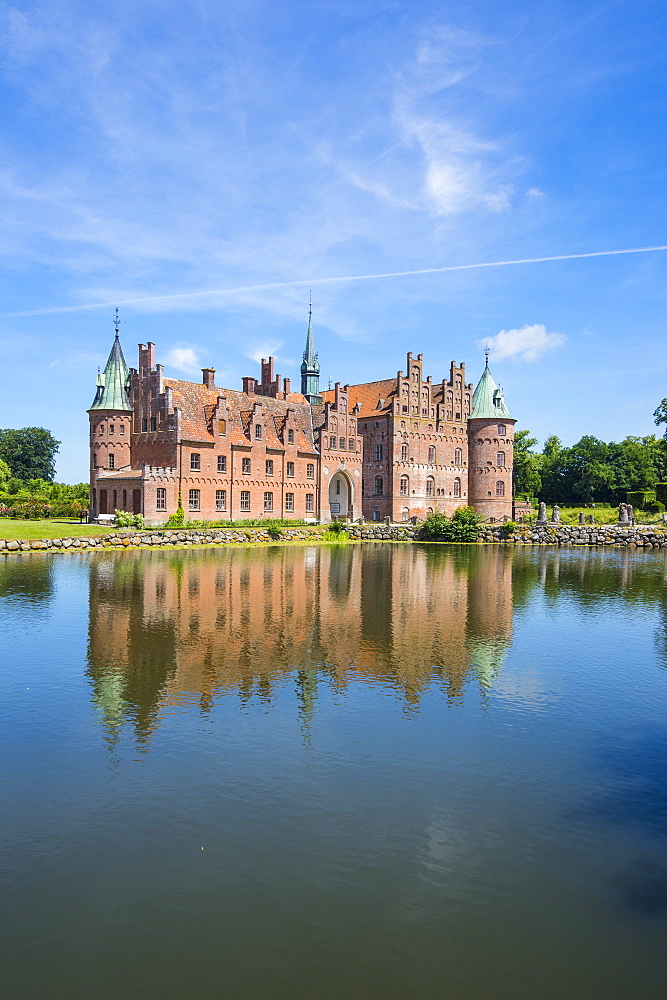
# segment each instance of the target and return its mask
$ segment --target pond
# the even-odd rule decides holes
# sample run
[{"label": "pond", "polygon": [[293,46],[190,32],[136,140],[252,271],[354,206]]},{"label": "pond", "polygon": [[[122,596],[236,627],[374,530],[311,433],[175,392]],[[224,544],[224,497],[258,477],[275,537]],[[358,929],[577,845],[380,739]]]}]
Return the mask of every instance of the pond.
[{"label": "pond", "polygon": [[647,1000],[664,996],[667,967],[667,553],[377,543],[24,556],[0,562],[0,613],[3,630],[0,676],[2,879],[0,886],[2,996],[14,1000],[162,1000],[166,998],[406,1000],[536,1000]]}]

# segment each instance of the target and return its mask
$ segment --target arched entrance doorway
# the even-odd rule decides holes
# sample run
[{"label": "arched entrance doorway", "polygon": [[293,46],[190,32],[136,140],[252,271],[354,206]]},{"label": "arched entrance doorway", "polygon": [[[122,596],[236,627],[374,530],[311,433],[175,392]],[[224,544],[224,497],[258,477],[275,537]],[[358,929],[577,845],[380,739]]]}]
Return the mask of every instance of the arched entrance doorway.
[{"label": "arched entrance doorway", "polygon": [[331,478],[329,485],[329,510],[331,518],[353,516],[353,506],[354,500],[352,483],[347,474],[341,471],[337,471]]}]

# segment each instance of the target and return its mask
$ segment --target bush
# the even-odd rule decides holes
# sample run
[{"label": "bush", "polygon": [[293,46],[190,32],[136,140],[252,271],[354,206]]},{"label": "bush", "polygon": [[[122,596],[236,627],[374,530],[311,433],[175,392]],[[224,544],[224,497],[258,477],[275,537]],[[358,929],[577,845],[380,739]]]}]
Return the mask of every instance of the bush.
[{"label": "bush", "polygon": [[659,500],[655,500],[649,504],[647,510],[651,513],[656,514],[664,512],[665,508],[665,504]]},{"label": "bush", "polygon": [[628,491],[626,494],[626,502],[635,508],[641,510],[647,509],[648,505],[656,500],[656,490],[646,490]]},{"label": "bush", "polygon": [[332,521],[327,530],[331,533],[336,536],[348,533],[345,524],[341,521],[334,520],[336,521]]},{"label": "bush", "polygon": [[167,521],[165,526],[171,528],[176,528],[184,526],[184,509],[179,506],[175,512],[171,514]]},{"label": "bush", "polygon": [[115,510],[115,526],[118,528],[129,528],[142,529],[144,526],[144,520],[143,515],[120,510]]},{"label": "bush", "polygon": [[480,516],[472,507],[461,507],[456,510],[450,521],[444,513],[436,513],[428,515],[421,529],[420,536],[422,540],[462,543],[477,541],[479,534]]},{"label": "bush", "polygon": [[278,526],[273,524],[268,526],[267,531],[268,534],[271,539],[276,540],[280,539],[282,536],[282,532]]},{"label": "bush", "polygon": [[667,504],[667,483],[657,483],[655,489],[656,499],[664,504]]}]

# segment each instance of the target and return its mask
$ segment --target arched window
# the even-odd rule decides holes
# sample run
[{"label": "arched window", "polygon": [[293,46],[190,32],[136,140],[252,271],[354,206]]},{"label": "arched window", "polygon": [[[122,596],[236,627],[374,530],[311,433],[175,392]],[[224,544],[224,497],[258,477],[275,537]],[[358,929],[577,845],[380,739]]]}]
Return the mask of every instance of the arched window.
[{"label": "arched window", "polygon": [[401,449],[401,461],[408,461],[408,445],[406,444],[402,444]]},{"label": "arched window", "polygon": [[454,454],[454,462],[455,466],[460,467],[462,464],[462,451],[460,448],[456,448]]},{"label": "arched window", "polygon": [[434,464],[436,460],[436,450],[434,446],[430,446],[428,450],[428,464]]},{"label": "arched window", "polygon": [[496,496],[501,497],[505,495],[505,485],[503,481],[496,481]]},{"label": "arched window", "polygon": [[499,424],[498,427],[498,431],[497,431],[499,436],[505,436],[506,434],[506,425],[502,424]]},{"label": "arched window", "polygon": [[375,476],[375,495],[383,495],[383,478],[379,476]]},{"label": "arched window", "polygon": [[409,480],[407,476],[403,476],[400,480],[400,496],[407,496],[409,489]]},{"label": "arched window", "polygon": [[497,451],[497,458],[496,463],[497,467],[505,467],[505,451]]},{"label": "arched window", "polygon": [[431,497],[434,495],[434,481],[433,477],[428,477],[426,483],[426,496]]},{"label": "arched window", "polygon": [[458,477],[454,479],[453,492],[453,497],[461,497],[461,481]]},{"label": "arched window", "polygon": [[407,522],[409,519],[409,509],[405,506],[402,510],[402,521]]}]

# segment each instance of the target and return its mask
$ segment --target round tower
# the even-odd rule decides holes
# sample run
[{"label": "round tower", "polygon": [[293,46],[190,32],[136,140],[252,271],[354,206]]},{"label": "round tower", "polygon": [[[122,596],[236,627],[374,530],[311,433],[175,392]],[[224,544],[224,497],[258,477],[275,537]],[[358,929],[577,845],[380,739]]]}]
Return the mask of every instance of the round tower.
[{"label": "round tower", "polygon": [[104,372],[98,374],[95,398],[88,412],[90,423],[90,506],[91,516],[114,512],[100,509],[99,481],[113,475],[114,471],[129,467],[131,463],[131,453],[130,448],[132,428],[132,409],[129,398],[129,374],[119,341],[118,319],[116,314],[116,330],[114,342]]},{"label": "round tower", "polygon": [[512,481],[514,428],[516,422],[509,413],[502,392],[496,384],[489,369],[487,355],[485,369],[474,393],[471,412],[468,422],[469,464],[468,485],[469,504],[476,509],[485,521],[511,520],[513,508]]}]

